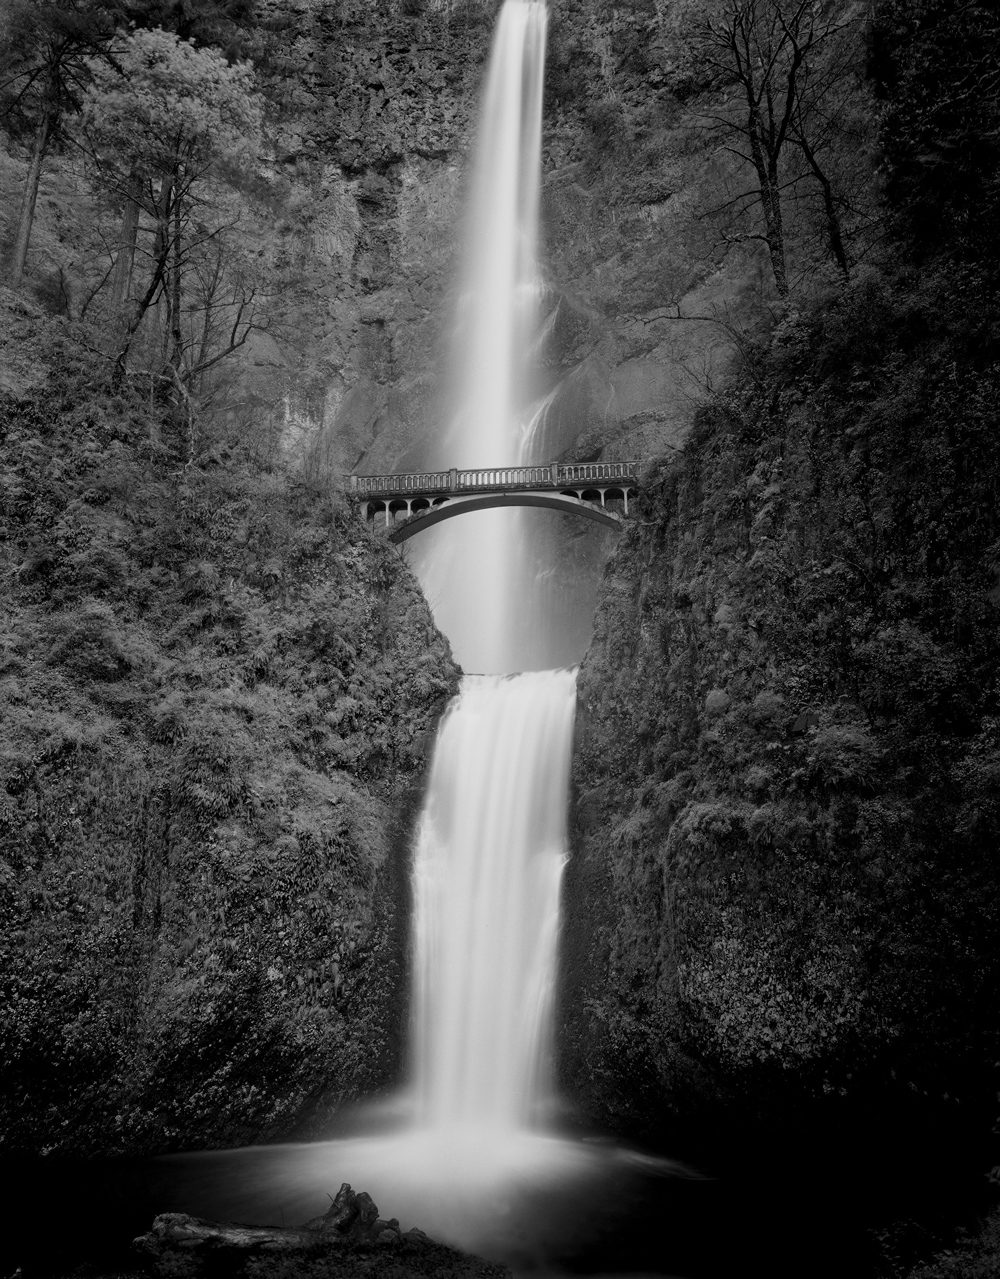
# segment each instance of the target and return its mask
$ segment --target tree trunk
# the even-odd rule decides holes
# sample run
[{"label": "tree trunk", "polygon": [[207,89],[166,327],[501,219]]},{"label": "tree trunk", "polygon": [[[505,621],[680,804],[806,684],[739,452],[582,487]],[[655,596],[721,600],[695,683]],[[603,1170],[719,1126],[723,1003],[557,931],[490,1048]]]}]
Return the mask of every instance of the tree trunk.
[{"label": "tree trunk", "polygon": [[845,281],[850,279],[850,268],[843,240],[842,232],[831,183],[819,164],[814,152],[802,134],[797,141],[813,173],[820,185],[823,195],[827,237],[831,252]]},{"label": "tree trunk", "polygon": [[183,335],[181,325],[181,300],[182,292],[181,269],[182,239],[182,220],[181,199],[179,196],[174,203],[172,225],[172,245],[169,312],[171,336],[171,361],[180,376],[183,359]]},{"label": "tree trunk", "polygon": [[784,245],[783,219],[776,162],[768,166],[766,178],[766,198],[764,203],[766,235],[776,287],[780,297],[787,298],[789,291]]},{"label": "tree trunk", "polygon": [[116,315],[124,315],[133,274],[139,217],[140,177],[133,171],[128,180],[125,208],[119,233],[118,245],[112,284],[112,308]]},{"label": "tree trunk", "polygon": [[747,132],[749,140],[752,160],[758,179],[765,223],[765,236],[768,247],[777,292],[781,298],[787,298],[789,291],[783,241],[783,227],[776,159],[766,153],[761,137],[762,127],[759,116],[751,105]]},{"label": "tree trunk", "polygon": [[[181,1213],[162,1214],[155,1219],[149,1232],[134,1241],[138,1249],[157,1259],[169,1254],[193,1256],[199,1253],[218,1258],[227,1252],[254,1255],[273,1253],[315,1253],[332,1248],[342,1252],[350,1244],[401,1243],[403,1238],[398,1221],[380,1219],[377,1205],[366,1192],[355,1193],[348,1183],[343,1183],[327,1211],[297,1228],[249,1226],[208,1220]],[[430,1242],[418,1231],[407,1232],[406,1239],[415,1243]]]},{"label": "tree trunk", "polygon": [[22,282],[36,205],[42,167],[52,133],[57,113],[53,103],[47,100],[41,117],[36,128],[31,157],[20,209],[17,232],[11,263],[9,276],[11,287],[18,288]]},{"label": "tree trunk", "polygon": [[218,1255],[224,1249],[247,1252],[251,1254],[312,1251],[326,1242],[319,1232],[301,1229],[288,1229],[281,1227],[257,1227],[210,1221],[179,1213],[158,1215],[149,1233],[136,1240],[136,1247],[153,1257],[177,1249],[189,1255],[199,1249]]},{"label": "tree trunk", "polygon": [[114,379],[116,383],[123,379],[126,371],[126,364],[132,343],[146,313],[155,300],[164,284],[168,268],[171,242],[170,225],[170,214],[173,180],[172,175],[163,178],[157,210],[157,230],[153,258],[153,273],[144,295],[137,302],[128,320],[115,363]]}]

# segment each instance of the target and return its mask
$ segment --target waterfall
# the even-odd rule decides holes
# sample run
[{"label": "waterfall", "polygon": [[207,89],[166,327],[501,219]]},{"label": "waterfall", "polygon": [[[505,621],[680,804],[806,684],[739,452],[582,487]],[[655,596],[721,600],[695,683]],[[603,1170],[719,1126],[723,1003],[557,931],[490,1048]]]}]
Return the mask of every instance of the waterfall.
[{"label": "waterfall", "polygon": [[[606,1149],[557,1136],[550,1127],[552,1019],[561,872],[566,858],[566,810],[575,696],[574,652],[559,635],[548,591],[558,563],[537,552],[545,530],[509,508],[464,514],[414,538],[418,571],[438,620],[468,674],[440,726],[413,848],[413,1008],[410,1086],[393,1130],[268,1153],[266,1176],[291,1196],[349,1181],[372,1194],[382,1211],[451,1243],[501,1256],[546,1251],[545,1235],[561,1236],[591,1210],[583,1192],[609,1164]],[[539,341],[540,275],[536,261],[541,115],[546,7],[537,0],[507,0],[499,18],[486,84],[472,189],[466,265],[456,326],[453,408],[435,465],[464,467],[522,464],[530,458],[543,398],[530,369]]]},{"label": "waterfall", "polygon": [[560,880],[565,851],[565,811],[576,681],[570,671],[531,673],[510,679],[470,677],[440,728],[416,845],[414,902],[417,967],[415,990],[416,1080],[420,1122],[434,1129],[455,1126],[509,1134],[537,1119],[537,1107],[549,1091],[548,1066]]},{"label": "waterfall", "polygon": [[[434,466],[467,468],[523,465],[548,459],[532,456],[529,423],[539,396],[535,368],[540,302],[545,290],[537,258],[542,110],[547,9],[539,0],[507,0],[499,16],[484,88],[465,219],[463,265],[452,341],[445,423],[431,460]],[[580,656],[560,651],[554,619],[545,617],[545,597],[538,587],[545,522],[532,521],[530,512],[508,509],[477,512],[427,531],[414,544],[415,567],[441,627],[464,670],[499,674],[564,665]]]},{"label": "waterfall", "polygon": [[[442,531],[417,565],[441,625],[466,668],[498,674],[467,677],[439,732],[416,843],[414,873],[414,1062],[418,1123],[431,1131],[514,1134],[535,1122],[548,1088],[550,1028],[575,685],[567,669],[506,675],[542,660],[545,619],[536,607],[537,558],[518,510],[505,509],[471,514]],[[448,464],[469,467],[527,463],[528,420],[536,403],[529,356],[536,343],[541,279],[536,260],[546,7],[535,0],[507,0],[499,18],[486,80],[469,205],[466,259],[455,337],[454,414],[444,442]]]}]

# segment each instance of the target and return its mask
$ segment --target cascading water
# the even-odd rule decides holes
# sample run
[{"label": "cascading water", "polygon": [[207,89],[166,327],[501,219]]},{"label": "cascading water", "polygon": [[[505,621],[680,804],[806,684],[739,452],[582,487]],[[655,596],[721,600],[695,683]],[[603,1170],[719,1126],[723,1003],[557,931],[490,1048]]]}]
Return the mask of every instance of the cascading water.
[{"label": "cascading water", "polygon": [[[561,669],[510,678],[469,677],[441,727],[417,841],[415,869],[415,1066],[419,1121],[431,1130],[515,1132],[535,1116],[545,1083],[561,867],[565,853],[565,810],[575,689],[573,674]],[[522,429],[531,401],[529,354],[536,336],[541,285],[536,259],[542,94],[547,11],[537,0],[508,0],[500,15],[486,84],[471,195],[466,265],[456,333],[457,406],[445,444],[449,463],[463,467],[527,463],[527,433]],[[539,660],[545,618],[530,616],[536,564],[517,510],[484,511],[444,529],[417,565],[442,625],[468,670],[510,672]]]},{"label": "cascading water", "polygon": [[[484,1247],[516,1200],[593,1163],[590,1153],[549,1133],[543,1115],[551,1097],[550,1050],[560,879],[566,855],[566,812],[576,673],[547,660],[556,651],[537,587],[539,558],[530,527],[516,509],[466,514],[418,538],[416,566],[441,626],[465,669],[489,674],[467,675],[439,730],[413,853],[414,959],[411,1120],[394,1136],[338,1146],[345,1166],[391,1211],[461,1245]],[[542,291],[536,256],[546,5],[535,0],[507,0],[499,19],[487,77],[471,192],[465,272],[457,313],[451,422],[440,443],[436,465],[466,467],[526,464],[540,398],[531,371]]]},{"label": "cascading water", "polygon": [[[539,309],[544,287],[537,259],[540,157],[547,9],[539,0],[508,0],[500,14],[486,80],[466,217],[464,265],[455,319],[446,428],[436,445],[432,463],[441,467],[478,468],[522,465],[549,460],[533,456],[530,422],[538,390],[532,360],[539,329]],[[414,547],[415,566],[439,623],[464,670],[503,674],[564,664],[552,637],[555,619],[543,617],[537,589],[539,548],[526,512],[510,509],[479,512],[429,530]]]},{"label": "cascading water", "polygon": [[537,1121],[538,1104],[548,1091],[547,1069],[561,871],[565,852],[565,814],[575,683],[571,671],[524,674],[514,679],[471,676],[440,730],[416,846],[414,910],[416,924],[415,1067],[420,1122],[433,1129],[457,1128],[467,1135],[488,1132],[492,1140]]},{"label": "cascading water", "polygon": [[[344,1167],[390,1211],[451,1241],[475,1248],[486,1246],[516,1201],[593,1164],[591,1152],[550,1134],[543,1115],[550,1097],[551,1015],[555,982],[560,878],[566,855],[567,791],[575,699],[575,671],[541,668],[554,651],[537,586],[539,558],[523,514],[510,508],[464,515],[417,538],[416,566],[436,615],[465,669],[487,674],[467,675],[440,728],[414,848],[412,1116],[406,1128],[376,1142],[337,1143]],[[457,315],[451,424],[439,443],[438,466],[481,467],[528,463],[539,399],[530,364],[537,341],[541,282],[536,260],[543,74],[547,10],[538,0],[507,0],[499,18],[486,84],[471,193],[466,264]]]},{"label": "cascading water", "polygon": [[[551,1014],[555,981],[560,877],[566,854],[567,787],[575,700],[575,672],[565,666],[581,656],[560,632],[546,594],[555,564],[538,551],[546,528],[509,508],[465,514],[420,535],[415,566],[441,626],[465,670],[489,673],[467,675],[439,730],[414,850],[414,955],[412,1077],[408,1119],[392,1133],[270,1150],[265,1167],[246,1156],[240,1178],[244,1198],[225,1205],[234,1216],[257,1190],[282,1190],[282,1211],[295,1220],[297,1204],[346,1180],[371,1193],[382,1210],[452,1243],[509,1258],[551,1250],[587,1214],[585,1188],[601,1182],[602,1212],[608,1213],[608,1170],[622,1152],[556,1136],[545,1119],[551,1096]],[[547,403],[530,367],[540,341],[539,303],[543,290],[536,260],[543,74],[547,12],[541,0],[506,0],[499,19],[487,78],[472,189],[466,268],[456,327],[454,406],[434,466],[489,467],[534,463]]]}]

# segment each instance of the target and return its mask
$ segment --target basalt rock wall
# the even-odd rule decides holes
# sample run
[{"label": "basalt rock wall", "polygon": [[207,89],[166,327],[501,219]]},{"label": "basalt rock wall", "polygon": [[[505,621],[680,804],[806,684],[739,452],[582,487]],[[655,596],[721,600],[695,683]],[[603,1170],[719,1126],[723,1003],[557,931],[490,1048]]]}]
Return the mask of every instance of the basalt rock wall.
[{"label": "basalt rock wall", "polygon": [[683,458],[658,472],[605,575],[592,646],[582,666],[575,773],[575,851],[569,867],[563,1026],[568,1080],[594,1111],[648,1130],[667,1125],[694,1099],[724,1101],[734,1088],[751,1108],[794,1104],[793,1099],[879,1092],[990,1107],[989,1070],[998,1030],[989,992],[996,974],[996,824],[998,571],[996,506],[987,498],[1000,466],[988,412],[997,374],[966,370],[956,402],[940,377],[953,358],[951,335],[938,329],[918,337],[916,358],[892,372],[917,309],[932,299],[871,282],[848,292],[833,309],[786,323],[747,381],[700,413]]}]

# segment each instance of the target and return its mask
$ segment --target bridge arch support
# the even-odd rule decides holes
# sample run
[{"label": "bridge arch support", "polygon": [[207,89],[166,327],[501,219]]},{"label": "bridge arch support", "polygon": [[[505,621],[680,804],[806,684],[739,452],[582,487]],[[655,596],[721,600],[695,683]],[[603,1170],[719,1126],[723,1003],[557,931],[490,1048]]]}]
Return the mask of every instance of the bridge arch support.
[{"label": "bridge arch support", "polygon": [[[571,492],[497,493],[439,498],[435,500],[420,498],[408,502],[399,500],[368,501],[368,518],[377,518],[379,514],[385,514],[391,542],[400,543],[441,522],[478,510],[508,507],[535,507],[560,511],[591,520],[608,527],[619,528],[623,525],[623,516],[605,506],[603,502]],[[392,520],[405,512],[407,519],[395,525]]]}]

